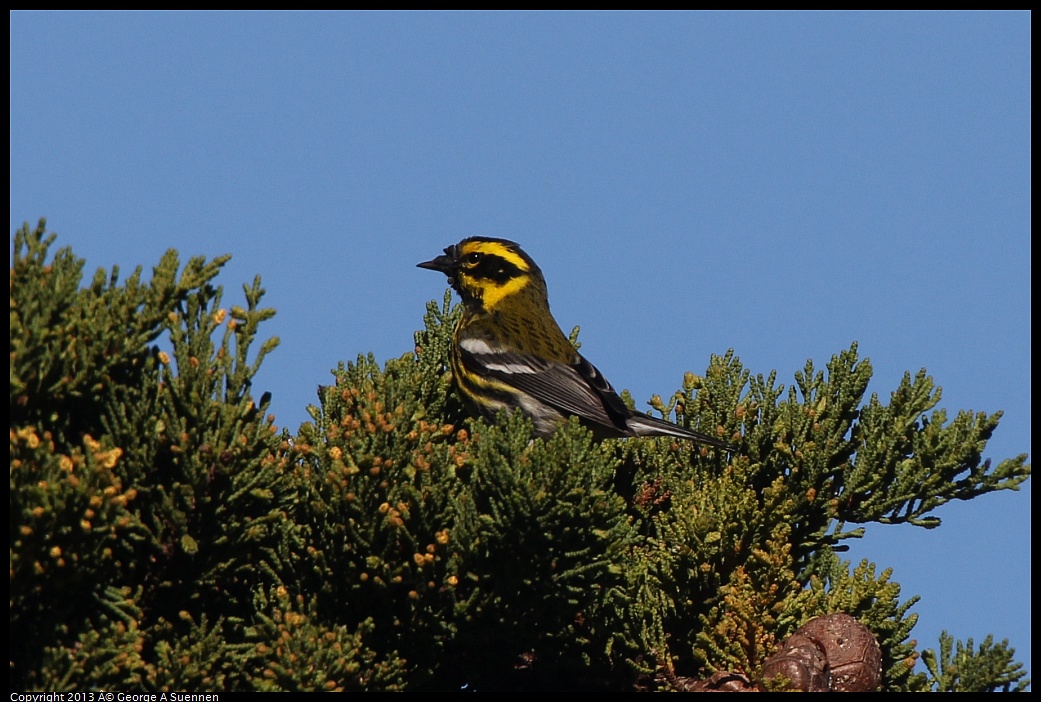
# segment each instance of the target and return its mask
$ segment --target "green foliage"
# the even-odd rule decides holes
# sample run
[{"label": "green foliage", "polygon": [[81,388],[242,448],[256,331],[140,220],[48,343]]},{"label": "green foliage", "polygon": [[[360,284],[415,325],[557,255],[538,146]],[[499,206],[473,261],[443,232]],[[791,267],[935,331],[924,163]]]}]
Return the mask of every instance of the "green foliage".
[{"label": "green foliage", "polygon": [[917,620],[917,615],[907,613],[919,599],[916,595],[902,604],[899,599],[900,585],[890,580],[893,571],[887,569],[877,576],[875,565],[865,560],[851,571],[849,562],[842,562],[833,554],[824,553],[818,561],[816,572],[810,579],[810,590],[822,599],[824,610],[828,612],[843,612],[854,616],[873,632],[882,650],[883,691],[921,691],[926,690],[924,676],[912,674],[918,655],[908,637]]},{"label": "green foliage", "polygon": [[976,651],[972,638],[965,643],[955,641],[945,630],[941,635],[939,655],[931,649],[924,651],[922,657],[929,674],[929,683],[939,692],[969,692],[1026,691],[1029,684],[1023,665],[1013,660],[1014,650],[1009,647],[1007,639],[996,645],[989,635]]},{"label": "green foliage", "polygon": [[523,680],[532,659],[549,660],[562,674],[588,658],[589,647],[599,654],[610,646],[617,630],[600,619],[612,616],[625,579],[617,563],[631,534],[623,500],[611,489],[616,458],[590,442],[588,433],[576,424],[546,443],[530,441],[531,426],[519,416],[491,428],[479,423],[466,430],[441,417],[429,422],[431,406],[452,407],[443,375],[447,364],[446,332],[454,322],[453,315],[430,308],[427,331],[416,335],[422,361],[411,355],[388,362],[383,370],[366,356],[336,370],[336,385],[321,390],[322,408],[311,408],[316,422],[303,425],[293,447],[297,475],[296,521],[307,529],[308,550],[299,566],[303,589],[322,593],[322,614],[339,622],[371,622],[369,644],[382,656],[399,655],[412,663],[410,685],[485,688],[501,686],[507,677]]},{"label": "green foliage", "polygon": [[362,620],[353,632],[346,625],[329,623],[328,619],[318,615],[314,598],[307,602],[301,594],[292,599],[285,588],[277,587],[268,595],[260,593],[257,598],[258,622],[249,632],[249,638],[255,642],[256,661],[249,661],[260,674],[250,682],[258,691],[399,691],[403,688],[407,663],[396,657],[384,660],[366,646],[364,639],[373,629],[372,620]]},{"label": "green foliage", "polygon": [[678,422],[724,437],[737,448],[730,454],[666,438],[597,442],[575,421],[547,440],[533,440],[527,419],[503,415],[494,426],[468,419],[452,391],[448,355],[458,308],[430,303],[413,352],[381,365],[369,355],[339,366],[297,435],[276,432],[266,396],[254,400],[251,381],[274,339],[254,348],[260,324],[274,313],[260,307],[260,280],[244,287],[245,305],[224,311],[215,278],[227,257],[181,263],[170,251],[143,283],[140,268],[122,283],[116,269],[81,285],[83,263],[63,248],[47,261],[52,240],[42,226],[16,232],[11,281],[11,688],[22,690],[429,690],[653,689],[720,671],[739,671],[758,681],[764,661],[801,625],[822,613],[849,612],[874,633],[882,651],[884,691],[1023,689],[1029,682],[1007,645],[940,642],[940,653],[918,650],[910,635],[916,619],[889,570],[839,560],[847,539],[859,537],[870,524],[905,522],[932,529],[942,504],[1019,486],[1030,474],[1025,455],[992,465],[981,456],[1001,414],[961,412],[949,423],[928,375],[906,376],[887,404],[865,395],[872,369],[852,345],[819,370],[809,362],[789,388],[744,368],[732,352],[713,358],[703,378],[690,373],[667,403],[655,396],[651,405]]},{"label": "green foliage", "polygon": [[[116,271],[99,271],[88,286],[80,287],[83,263],[64,248],[47,261],[51,241],[42,224],[16,232],[11,277],[11,590],[11,689],[186,689],[197,685],[216,688],[243,683],[243,671],[222,663],[244,620],[253,614],[253,591],[259,582],[278,583],[286,550],[278,501],[282,479],[272,418],[264,416],[267,398],[254,402],[249,385],[261,359],[278,341],[268,341],[248,360],[259,323],[274,313],[258,306],[263,293],[258,282],[245,288],[246,307],[221,308],[222,290],[211,283],[226,260],[192,259],[181,271],[176,253],[168,252],[145,284],[139,268],[122,284]],[[180,672],[163,664],[164,656],[187,656],[203,647],[216,657]]]}]

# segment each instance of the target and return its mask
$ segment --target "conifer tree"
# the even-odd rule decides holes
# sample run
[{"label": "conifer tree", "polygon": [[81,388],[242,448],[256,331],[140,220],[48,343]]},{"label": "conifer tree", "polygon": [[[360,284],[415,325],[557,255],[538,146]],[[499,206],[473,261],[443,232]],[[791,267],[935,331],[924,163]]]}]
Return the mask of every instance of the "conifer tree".
[{"label": "conifer tree", "polygon": [[1001,415],[959,411],[952,420],[939,408],[940,390],[925,372],[906,376],[887,400],[865,395],[872,369],[853,344],[820,369],[808,362],[789,387],[744,368],[733,352],[711,359],[703,378],[689,373],[668,401],[655,401],[663,416],[718,432],[737,448],[730,454],[666,438],[596,441],[575,421],[550,438],[533,440],[527,419],[503,415],[493,426],[467,417],[451,390],[447,359],[456,310],[448,293],[441,304],[430,303],[413,352],[381,364],[369,355],[339,366],[297,434],[276,430],[267,394],[255,395],[251,379],[277,339],[256,344],[261,323],[269,317],[259,279],[243,288],[245,303],[226,310],[216,278],[227,257],[181,263],[175,251],[167,253],[144,283],[140,267],[127,278],[101,270],[84,286],[81,260],[54,244],[42,224],[15,232],[11,274],[11,689],[60,691],[693,689],[737,684],[776,690],[800,683],[792,668],[775,665],[799,655],[798,634],[824,615],[840,615],[868,631],[881,656],[879,690],[1023,690],[1029,683],[1008,642],[975,644],[943,636],[936,649],[917,650],[910,636],[917,617],[887,568],[840,560],[846,541],[881,523],[939,527],[937,509],[949,501],[1015,488],[1030,476],[1025,454],[993,464],[981,455]]}]

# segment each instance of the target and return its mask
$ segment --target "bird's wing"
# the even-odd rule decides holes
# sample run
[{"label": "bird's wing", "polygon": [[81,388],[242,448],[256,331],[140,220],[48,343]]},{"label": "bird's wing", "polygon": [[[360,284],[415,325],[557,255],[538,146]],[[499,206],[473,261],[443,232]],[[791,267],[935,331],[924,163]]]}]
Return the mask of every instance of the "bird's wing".
[{"label": "bird's wing", "polygon": [[459,346],[460,357],[464,365],[476,374],[488,376],[517,389],[562,412],[574,415],[622,434],[630,434],[625,422],[629,411],[610,385],[595,367],[578,354],[572,364],[564,364],[489,346],[481,342],[468,344],[464,342]]},{"label": "bird's wing", "polygon": [[589,385],[598,395],[615,427],[627,436],[648,436],[665,435],[697,441],[726,449],[731,447],[714,437],[691,430],[627,407],[598,369],[577,353],[576,360],[571,366]]},{"label": "bird's wing", "polygon": [[666,435],[700,442],[728,450],[733,450],[726,443],[714,437],[700,433],[628,408],[597,368],[577,353],[571,364],[559,363],[490,346],[478,339],[460,343],[459,351],[462,362],[472,372],[495,380],[525,393],[537,400],[567,414],[572,414],[604,429],[606,436],[647,436]]}]

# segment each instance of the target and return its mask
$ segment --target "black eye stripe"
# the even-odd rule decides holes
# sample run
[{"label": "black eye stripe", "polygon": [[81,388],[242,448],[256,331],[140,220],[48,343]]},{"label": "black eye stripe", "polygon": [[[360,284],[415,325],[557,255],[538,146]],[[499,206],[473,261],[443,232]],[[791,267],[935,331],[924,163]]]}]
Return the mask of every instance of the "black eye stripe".
[{"label": "black eye stripe", "polygon": [[503,283],[524,274],[523,270],[509,261],[495,254],[488,254],[472,253],[465,258],[469,275],[475,278],[490,280],[499,283]]}]

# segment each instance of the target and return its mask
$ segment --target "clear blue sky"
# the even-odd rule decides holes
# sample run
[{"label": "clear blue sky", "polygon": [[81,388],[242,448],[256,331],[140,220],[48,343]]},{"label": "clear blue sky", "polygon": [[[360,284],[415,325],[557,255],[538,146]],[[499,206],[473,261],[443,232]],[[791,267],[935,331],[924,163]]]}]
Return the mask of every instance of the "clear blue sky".
[{"label": "clear blue sky", "polygon": [[[561,327],[582,326],[583,351],[617,387],[629,388],[638,402],[679,388],[684,370],[703,372],[711,355],[733,348],[747,367],[789,383],[808,358],[821,366],[856,339],[876,370],[871,390],[886,399],[904,373],[925,367],[944,389],[943,408],[1006,413],[985,454],[995,461],[1030,451],[1031,17],[1026,13],[394,13],[238,14],[234,13],[11,13],[10,230],[43,217],[89,266],[150,269],[169,247],[187,256],[234,254],[221,279],[228,303],[242,303],[241,285],[261,275],[277,316],[265,329],[283,342],[263,366],[257,386],[272,392],[278,423],[295,431],[336,363],[371,351],[382,361],[410,350],[427,300],[442,298],[445,279],[415,266],[466,235],[485,234],[517,240],[543,268]],[[892,568],[906,598],[919,593],[917,639],[932,648],[944,627],[959,639],[1007,638],[1030,669],[1030,483],[1023,489],[943,507],[938,530],[873,526],[848,556]]]}]

